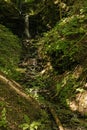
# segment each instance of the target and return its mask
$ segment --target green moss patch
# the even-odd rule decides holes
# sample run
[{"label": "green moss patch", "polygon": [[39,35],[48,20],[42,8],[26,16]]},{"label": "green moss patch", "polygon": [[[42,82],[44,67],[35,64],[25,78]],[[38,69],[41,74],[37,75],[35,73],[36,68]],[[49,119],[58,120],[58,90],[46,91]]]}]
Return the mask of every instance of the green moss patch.
[{"label": "green moss patch", "polygon": [[12,33],[9,29],[2,25],[0,25],[0,70],[9,75],[13,75],[11,74],[14,73],[20,58],[21,50],[21,45],[18,37]]}]

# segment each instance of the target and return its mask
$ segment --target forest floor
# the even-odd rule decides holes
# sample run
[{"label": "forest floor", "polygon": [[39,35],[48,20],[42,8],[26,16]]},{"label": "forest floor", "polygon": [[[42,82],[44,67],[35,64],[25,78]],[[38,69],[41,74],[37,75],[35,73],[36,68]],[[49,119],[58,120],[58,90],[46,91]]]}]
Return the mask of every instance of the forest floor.
[{"label": "forest floor", "polygon": [[[22,87],[15,82],[8,79],[2,75],[0,75],[0,111],[3,111],[3,107],[4,108],[6,109],[6,113],[4,113],[6,117],[7,124],[6,128],[5,128],[2,123],[2,127],[0,127],[0,130],[5,130],[9,128],[9,129],[14,130],[20,130],[19,125],[23,123],[25,123],[24,116],[25,115],[27,115],[31,121],[31,122],[35,120],[39,120],[38,119],[40,116],[40,109],[37,102],[32,98],[30,97],[25,93],[24,92]],[[3,122],[4,123],[5,123],[3,118],[1,119],[0,117],[0,124],[1,122],[2,120]],[[3,116],[2,114],[1,116]]]},{"label": "forest floor", "polygon": [[[26,94],[25,93],[23,89],[24,88],[20,88],[22,87],[14,81],[12,81],[2,75],[0,75],[0,111],[2,111],[4,107],[6,110],[6,119],[8,123],[7,122],[7,126],[5,129],[2,125],[1,130],[8,130],[8,127],[11,130],[22,130],[19,127],[19,125],[25,123],[24,116],[24,115],[28,115],[29,119],[30,117],[31,122],[36,120],[37,121],[40,117],[40,109],[37,102],[31,97]],[[62,118],[63,129],[61,127],[60,130],[85,130],[87,129],[87,117],[86,119],[83,115],[83,117],[77,117],[77,114],[76,114],[72,112],[73,116],[74,115],[70,120],[70,123],[69,120],[71,113],[69,113],[69,111],[65,109],[66,110],[62,109],[61,108],[61,112],[60,115],[62,116],[61,120]],[[63,115],[61,115],[61,113],[66,113]],[[64,119],[66,120],[63,121],[63,119]],[[57,114],[56,117],[57,119]],[[55,120],[55,117],[54,118]]]},{"label": "forest floor", "polygon": [[[31,123],[34,121],[41,120],[39,119],[43,118],[41,114],[41,109],[40,105],[37,100],[28,95],[27,94],[24,87],[20,85],[13,80],[12,80],[7,77],[2,73],[0,73],[0,111],[2,111],[0,114],[3,112],[4,108],[6,109],[6,113],[4,112],[5,115],[3,116],[6,116],[7,125],[5,128],[3,124],[0,130],[20,130],[23,128],[19,128],[20,125],[26,122],[24,118],[26,114],[29,118]],[[84,111],[86,110],[87,102],[86,104],[87,90],[84,90],[83,92],[83,87],[79,89],[82,90],[82,92],[78,94],[76,96],[79,103],[77,107],[76,102],[76,97],[74,101],[70,101],[70,109],[64,108],[61,104],[55,104],[57,105],[49,108],[43,108],[49,116],[48,124],[46,124],[50,126],[50,128],[46,127],[45,125],[45,129],[47,128],[47,130],[87,130],[87,120],[86,111],[84,116]],[[38,64],[37,58],[38,60],[38,54],[37,45],[33,43],[34,41],[33,42],[27,41],[27,44],[25,41],[25,46],[28,45],[27,50],[24,55],[24,60],[21,64],[23,68],[19,67],[21,68],[18,69],[25,70],[22,77],[23,85],[26,84],[29,86],[35,82],[34,78],[35,78],[38,73],[43,75],[42,71],[47,73],[49,70],[49,66],[45,64],[45,67],[40,68],[40,65],[41,67],[43,63],[42,62]],[[75,76],[75,78],[80,77],[82,73],[83,69],[81,66],[77,66],[70,75],[65,74],[60,76],[62,80],[63,76],[66,82],[69,80],[75,82],[73,77],[71,76]],[[33,52],[35,52],[32,58],[31,57]],[[73,111],[73,109],[78,109],[75,111]],[[83,104],[85,107],[85,108],[81,105]],[[57,106],[59,105],[59,110]],[[45,121],[42,122],[45,124]],[[71,97],[73,93],[71,93]],[[45,107],[47,107],[46,105],[45,103]],[[80,113],[82,110],[82,114]],[[41,128],[38,130],[42,130]],[[63,85],[64,87],[64,82]]]}]

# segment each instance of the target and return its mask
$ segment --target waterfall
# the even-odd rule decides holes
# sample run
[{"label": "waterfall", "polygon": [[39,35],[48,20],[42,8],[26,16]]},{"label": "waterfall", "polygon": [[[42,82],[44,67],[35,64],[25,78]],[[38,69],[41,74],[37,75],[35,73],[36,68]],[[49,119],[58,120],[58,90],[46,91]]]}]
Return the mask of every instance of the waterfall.
[{"label": "waterfall", "polygon": [[27,13],[25,16],[25,29],[24,33],[25,31],[25,36],[28,38],[32,37],[30,36],[29,27],[29,15]]}]

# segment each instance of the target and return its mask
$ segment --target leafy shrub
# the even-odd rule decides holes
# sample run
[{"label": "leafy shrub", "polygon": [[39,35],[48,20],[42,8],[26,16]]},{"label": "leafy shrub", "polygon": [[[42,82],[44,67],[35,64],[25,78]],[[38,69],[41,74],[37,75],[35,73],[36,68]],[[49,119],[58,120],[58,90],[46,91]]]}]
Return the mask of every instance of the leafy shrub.
[{"label": "leafy shrub", "polygon": [[7,123],[6,114],[6,109],[4,107],[1,113],[0,122],[0,127],[3,128],[1,127],[6,128],[7,127]]},{"label": "leafy shrub", "polygon": [[28,116],[26,115],[24,115],[24,117],[25,121],[27,122],[20,125],[19,124],[19,128],[22,128],[24,130],[37,130],[40,125],[41,127],[41,123],[39,121],[35,122],[37,121],[32,121],[34,122],[30,123],[30,120]]},{"label": "leafy shrub", "polygon": [[87,30],[86,29],[86,24],[87,16],[83,14],[79,14],[81,15],[74,15],[70,17],[62,19],[51,31],[45,34],[44,35],[43,40],[42,38],[42,42],[44,45],[44,53],[50,56],[50,60],[54,68],[60,73],[62,73],[67,70],[71,70],[75,65],[80,63],[80,61],[81,57],[78,58],[79,55],[83,52],[86,45],[83,47],[82,43],[86,35]]}]

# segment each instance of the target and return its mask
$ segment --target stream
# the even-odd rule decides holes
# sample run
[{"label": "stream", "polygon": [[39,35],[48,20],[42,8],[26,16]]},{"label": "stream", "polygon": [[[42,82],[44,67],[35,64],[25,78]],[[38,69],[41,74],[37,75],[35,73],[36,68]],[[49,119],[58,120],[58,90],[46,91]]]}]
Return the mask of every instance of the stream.
[{"label": "stream", "polygon": [[[22,83],[26,83],[27,87],[31,88],[33,87],[32,85],[37,77],[37,76],[43,69],[42,62],[44,61],[41,61],[41,60],[38,53],[38,49],[39,45],[38,46],[37,41],[34,41],[37,39],[31,39],[31,35],[29,31],[29,15],[25,15],[25,29],[24,31],[25,37],[22,42],[23,48],[24,49],[23,58],[20,64],[19,63],[19,67],[24,68],[22,69],[26,69],[25,73],[24,73],[22,81],[24,82]],[[73,116],[74,120],[72,123],[74,123],[73,125],[73,129],[71,125],[71,128],[67,128],[66,125],[64,130],[85,130],[87,129],[83,126],[86,124],[86,120],[84,119],[80,119],[79,117],[75,123],[75,119]],[[80,125],[81,123],[81,127]]]}]

